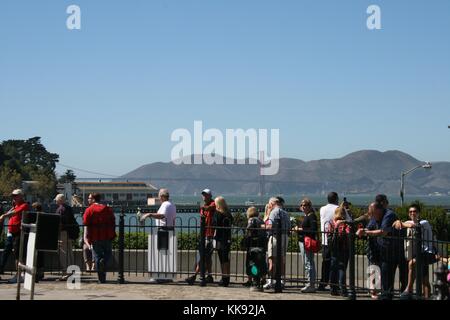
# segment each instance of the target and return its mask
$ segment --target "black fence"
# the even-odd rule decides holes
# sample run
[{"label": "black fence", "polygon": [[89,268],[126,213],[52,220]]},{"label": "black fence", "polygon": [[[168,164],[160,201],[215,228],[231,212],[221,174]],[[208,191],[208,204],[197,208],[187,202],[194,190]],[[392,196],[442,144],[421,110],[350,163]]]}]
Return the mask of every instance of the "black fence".
[{"label": "black fence", "polygon": [[[208,236],[208,227],[203,220],[192,218],[184,222],[178,217],[173,232],[176,237],[168,251],[173,253],[170,266],[160,273],[168,274],[180,282],[198,273],[198,279],[205,279],[207,274],[211,274],[216,280],[229,276],[232,285],[243,284],[253,279],[258,287],[268,283],[269,279],[273,281],[269,287],[277,292],[285,290],[298,290],[310,286],[317,288],[330,285],[332,294],[347,296],[352,299],[382,293],[391,285],[385,283],[389,277],[392,288],[390,294],[398,296],[407,289],[409,269],[415,271],[415,282],[411,292],[419,297],[428,296],[427,287],[429,282],[432,288],[430,294],[448,296],[448,286],[442,279],[446,278],[450,243],[426,237],[418,227],[413,237],[384,237],[372,238],[358,235],[359,226],[351,223],[346,224],[347,231],[338,236],[335,232],[318,232],[312,237],[314,241],[299,238],[298,232],[290,228],[282,229],[281,223],[275,224],[272,230],[263,230],[264,240],[259,242],[255,237],[261,230],[257,228],[227,227],[215,227],[216,230],[223,230],[227,235],[227,249],[219,248],[212,238]],[[129,279],[133,281],[145,281],[152,276],[158,276],[158,272],[150,269],[153,263],[152,259],[159,259],[154,248],[149,248],[149,236],[165,230],[150,220],[144,225],[137,216],[128,217],[126,222],[123,210],[116,224],[117,237],[113,242],[113,255],[107,270],[123,284]],[[47,274],[63,275],[69,265],[79,266],[84,275],[95,275],[96,270],[92,268],[92,253],[89,247],[83,246],[83,231],[77,241],[65,241],[61,253],[40,253],[42,268]],[[6,272],[14,273],[14,259],[12,253],[12,244],[5,225],[0,248],[4,248],[0,263]],[[224,259],[229,258],[228,271],[223,275]],[[384,246],[384,252],[375,254],[372,249]],[[227,256],[220,258],[218,252]],[[208,259],[212,255],[210,267]],[[315,245],[321,247],[314,250]],[[81,231],[85,228],[80,224]],[[208,283],[197,282],[203,285]]]}]

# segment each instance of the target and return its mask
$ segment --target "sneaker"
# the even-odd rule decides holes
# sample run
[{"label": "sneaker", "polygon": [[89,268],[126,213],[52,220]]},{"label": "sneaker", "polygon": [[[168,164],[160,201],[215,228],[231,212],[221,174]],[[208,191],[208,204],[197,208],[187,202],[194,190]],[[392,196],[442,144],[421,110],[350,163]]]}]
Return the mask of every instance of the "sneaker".
[{"label": "sneaker", "polygon": [[224,287],[229,287],[230,282],[230,278],[222,278],[219,283],[219,286]]},{"label": "sneaker", "polygon": [[151,278],[149,280],[150,285],[151,284],[158,284],[159,282],[157,279]]},{"label": "sneaker", "polygon": [[340,294],[338,290],[331,290],[330,294],[332,295],[330,296],[340,296]]},{"label": "sneaker", "polygon": [[253,286],[250,288],[250,292],[264,292],[264,288],[260,286],[261,287]]},{"label": "sneaker", "polygon": [[263,287],[264,290],[270,290],[274,288],[274,284],[272,280],[268,279],[270,280],[267,280],[267,282]]},{"label": "sneaker", "polygon": [[327,287],[323,285],[319,285],[319,288],[318,286],[317,291],[323,292],[328,291],[330,291],[326,288]]},{"label": "sneaker", "polygon": [[301,293],[316,293],[317,290],[313,287],[309,286],[306,287],[301,290]]},{"label": "sneaker", "polygon": [[249,288],[251,288],[253,284],[253,282],[252,281],[248,281],[244,283],[243,286]]},{"label": "sneaker", "polygon": [[192,276],[190,277],[185,280],[188,284],[188,285],[192,285],[190,286],[194,285],[197,277],[196,276]]},{"label": "sneaker", "polygon": [[400,300],[411,300],[412,298],[412,293],[408,291],[404,291],[400,296]]},{"label": "sneaker", "polygon": [[211,284],[215,283],[214,282],[214,279],[212,275],[208,275],[206,279],[206,283]]}]

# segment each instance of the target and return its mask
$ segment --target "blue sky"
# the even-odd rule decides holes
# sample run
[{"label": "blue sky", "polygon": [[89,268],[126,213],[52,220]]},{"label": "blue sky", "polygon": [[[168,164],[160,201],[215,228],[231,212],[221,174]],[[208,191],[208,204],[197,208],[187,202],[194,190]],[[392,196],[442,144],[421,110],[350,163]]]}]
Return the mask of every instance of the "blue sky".
[{"label": "blue sky", "polygon": [[[2,0],[0,6],[0,99],[1,119],[0,140],[40,136],[49,150],[60,154],[61,163],[88,170],[120,175],[146,163],[169,160],[174,143],[170,141],[171,132],[179,127],[193,130],[193,120],[203,120],[205,128],[280,128],[281,156],[307,160],[339,157],[360,149],[401,150],[422,160],[450,161],[450,65],[450,0],[344,1],[325,0],[303,1],[243,0],[61,1],[43,1]],[[70,31],[66,28],[66,8],[73,3],[79,5],[82,13],[82,30]],[[366,28],[367,8],[371,4],[379,4],[382,14],[382,30],[370,31]]]}]

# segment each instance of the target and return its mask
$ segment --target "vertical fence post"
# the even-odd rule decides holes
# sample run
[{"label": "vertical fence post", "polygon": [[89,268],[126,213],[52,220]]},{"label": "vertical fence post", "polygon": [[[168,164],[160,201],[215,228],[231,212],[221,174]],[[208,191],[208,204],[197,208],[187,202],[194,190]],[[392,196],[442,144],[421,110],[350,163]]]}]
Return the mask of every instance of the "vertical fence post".
[{"label": "vertical fence post", "polygon": [[201,286],[204,287],[206,286],[206,261],[205,257],[206,233],[206,218],[203,216],[201,216],[200,233],[200,243],[199,248],[200,262],[199,260],[200,268],[200,276]]},{"label": "vertical fence post", "polygon": [[421,299],[422,297],[422,293],[423,271],[423,267],[422,242],[422,235],[420,223],[417,224],[415,228],[415,234],[416,240],[415,244],[416,268],[416,295],[417,299]]},{"label": "vertical fence post", "polygon": [[119,263],[118,282],[119,284],[123,284],[125,283],[124,272],[124,261],[125,239],[125,211],[123,207],[122,206],[119,221],[119,252]]},{"label": "vertical fence post", "polygon": [[282,232],[282,228],[281,219],[280,217],[276,219],[275,218],[276,228],[276,239],[277,251],[276,253],[277,257],[276,262],[276,266],[275,281],[276,279],[275,288],[275,293],[282,293],[282,285],[281,281],[282,273],[282,265],[283,261],[282,252],[282,239],[283,241]]},{"label": "vertical fence post", "polygon": [[355,230],[355,226],[356,225],[352,224],[350,225],[351,229],[351,233],[350,231],[348,242],[349,240],[349,278],[350,276],[349,283],[349,299],[352,300],[356,300],[355,279]]}]

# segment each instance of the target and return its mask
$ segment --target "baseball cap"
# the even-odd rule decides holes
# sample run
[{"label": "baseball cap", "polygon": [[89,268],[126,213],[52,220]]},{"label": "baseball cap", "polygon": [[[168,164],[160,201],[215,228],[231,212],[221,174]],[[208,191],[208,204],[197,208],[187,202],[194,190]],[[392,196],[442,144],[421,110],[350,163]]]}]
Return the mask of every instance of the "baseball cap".
[{"label": "baseball cap", "polygon": [[16,190],[12,191],[11,195],[23,195],[23,193],[22,189],[14,189]]},{"label": "baseball cap", "polygon": [[212,193],[210,189],[204,189],[202,192],[202,196],[203,194],[212,195]]}]

